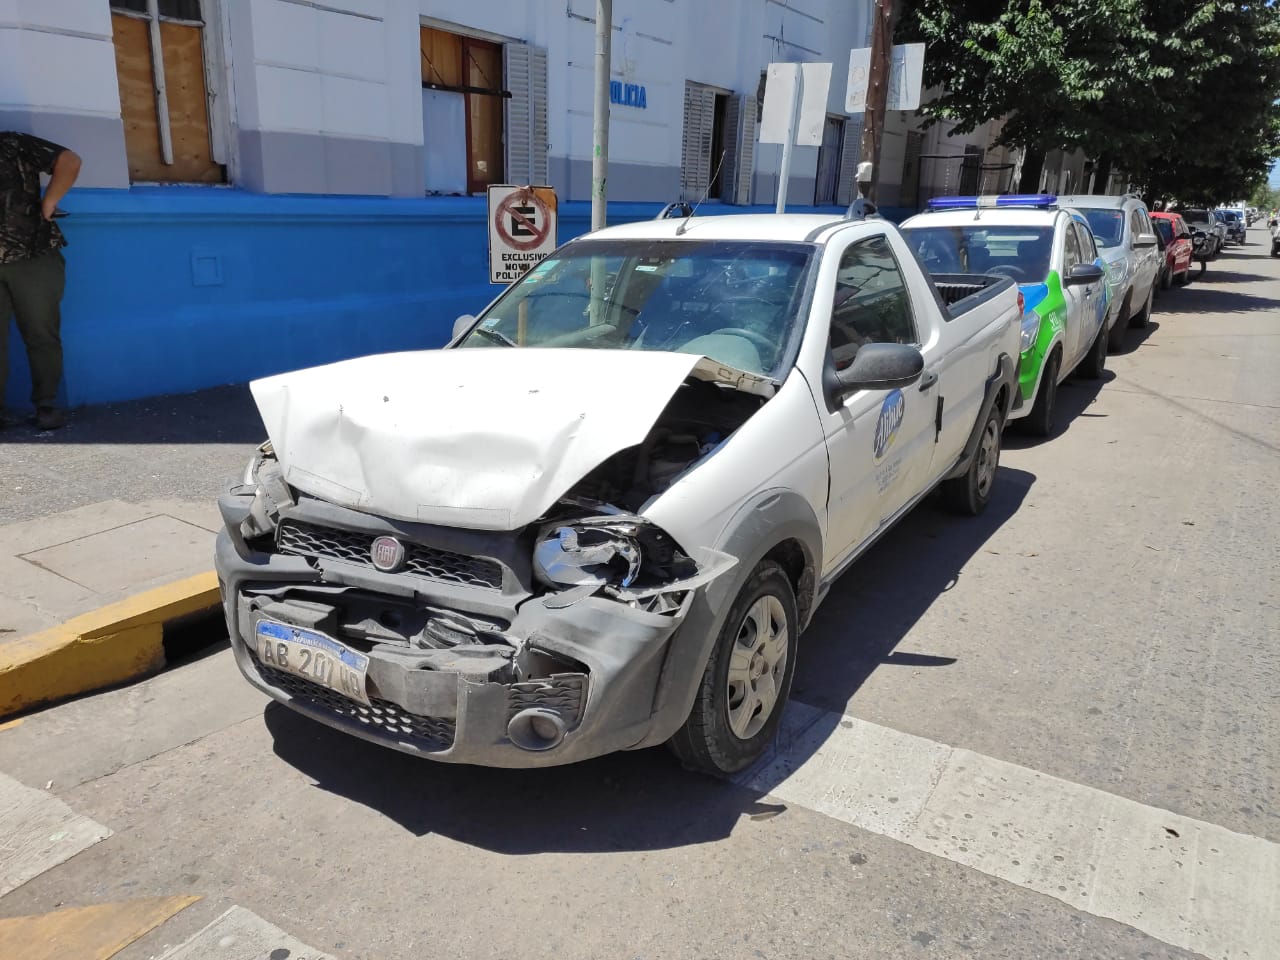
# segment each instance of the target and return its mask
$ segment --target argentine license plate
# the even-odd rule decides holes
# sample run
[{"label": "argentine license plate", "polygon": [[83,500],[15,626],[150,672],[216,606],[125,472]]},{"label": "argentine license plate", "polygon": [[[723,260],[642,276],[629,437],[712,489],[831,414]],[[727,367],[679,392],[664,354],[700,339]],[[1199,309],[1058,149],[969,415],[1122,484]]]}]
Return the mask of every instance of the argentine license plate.
[{"label": "argentine license plate", "polygon": [[263,664],[305,679],[366,705],[370,703],[366,688],[369,657],[351,649],[322,633],[269,620],[259,620],[256,629],[258,658]]}]

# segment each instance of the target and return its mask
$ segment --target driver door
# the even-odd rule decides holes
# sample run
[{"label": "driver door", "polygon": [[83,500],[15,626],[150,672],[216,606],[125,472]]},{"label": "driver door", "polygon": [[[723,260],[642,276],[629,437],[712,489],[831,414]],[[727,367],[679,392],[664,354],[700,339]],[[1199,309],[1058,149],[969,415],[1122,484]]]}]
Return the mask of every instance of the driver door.
[{"label": "driver door", "polygon": [[1068,219],[1064,231],[1064,249],[1062,269],[1060,276],[1063,282],[1063,294],[1067,306],[1064,324],[1064,354],[1059,376],[1064,376],[1071,370],[1087,348],[1088,342],[1082,343],[1086,306],[1085,286],[1067,286],[1065,281],[1074,267],[1084,261],[1075,223]]},{"label": "driver door", "polygon": [[[938,384],[937,351],[925,350],[925,373],[920,382],[902,390],[856,392],[849,396],[833,411],[823,411],[830,475],[828,511],[828,535],[833,563],[838,564],[895,516],[919,491],[932,462],[935,444]],[[878,236],[854,242],[842,251],[830,321],[830,354],[837,368],[847,367],[863,344],[877,342],[920,343],[920,335],[905,282],[886,237]]]}]

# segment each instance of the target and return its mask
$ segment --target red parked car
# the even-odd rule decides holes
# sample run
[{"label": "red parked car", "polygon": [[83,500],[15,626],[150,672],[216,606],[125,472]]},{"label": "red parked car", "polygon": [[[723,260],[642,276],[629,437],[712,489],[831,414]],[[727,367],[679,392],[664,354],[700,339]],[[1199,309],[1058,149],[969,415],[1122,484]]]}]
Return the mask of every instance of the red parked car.
[{"label": "red parked car", "polygon": [[1193,246],[1191,232],[1182,216],[1172,212],[1152,212],[1150,216],[1163,241],[1165,260],[1160,276],[1161,289],[1167,289],[1174,283],[1187,284],[1191,278]]}]

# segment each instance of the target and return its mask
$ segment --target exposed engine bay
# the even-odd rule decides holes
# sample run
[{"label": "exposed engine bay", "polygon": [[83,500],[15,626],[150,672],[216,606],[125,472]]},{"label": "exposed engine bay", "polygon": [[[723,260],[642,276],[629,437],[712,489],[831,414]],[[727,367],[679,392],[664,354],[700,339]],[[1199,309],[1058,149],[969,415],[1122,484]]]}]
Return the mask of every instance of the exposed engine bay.
[{"label": "exposed engine bay", "polygon": [[582,499],[609,504],[626,511],[636,512],[651,498],[665,491],[680,474],[713,451],[767,402],[761,397],[700,380],[689,380],[679,387],[641,445],[618,451],[584,477],[565,497],[570,501]]}]

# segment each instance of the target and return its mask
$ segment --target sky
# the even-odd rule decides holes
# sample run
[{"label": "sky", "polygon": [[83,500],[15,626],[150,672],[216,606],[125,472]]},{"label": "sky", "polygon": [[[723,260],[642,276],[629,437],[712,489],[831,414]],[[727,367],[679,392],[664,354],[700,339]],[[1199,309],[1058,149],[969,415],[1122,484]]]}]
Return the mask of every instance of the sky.
[{"label": "sky", "polygon": [[1269,177],[1269,186],[1273,189],[1280,189],[1280,162],[1277,162],[1272,168]]}]

